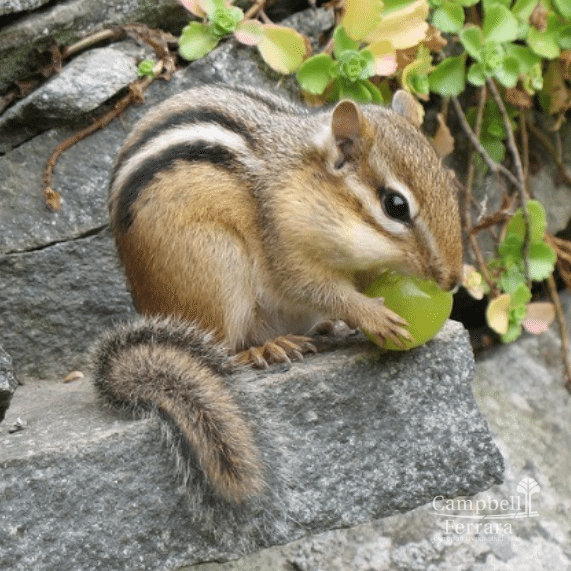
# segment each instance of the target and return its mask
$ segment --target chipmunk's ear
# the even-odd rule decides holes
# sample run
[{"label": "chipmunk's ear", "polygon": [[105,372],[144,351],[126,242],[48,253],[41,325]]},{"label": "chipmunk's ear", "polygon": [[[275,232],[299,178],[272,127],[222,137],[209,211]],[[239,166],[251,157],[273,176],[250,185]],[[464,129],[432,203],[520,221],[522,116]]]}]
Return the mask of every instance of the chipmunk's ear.
[{"label": "chipmunk's ear", "polygon": [[422,124],[424,112],[421,106],[411,94],[403,90],[397,90],[394,95],[391,104],[391,109],[409,120],[417,129]]},{"label": "chipmunk's ear", "polygon": [[352,152],[354,145],[358,138],[362,135],[364,124],[363,116],[361,110],[357,104],[350,100],[343,100],[337,104],[332,113],[331,122],[331,129],[340,157],[338,163],[343,163],[351,157]]}]

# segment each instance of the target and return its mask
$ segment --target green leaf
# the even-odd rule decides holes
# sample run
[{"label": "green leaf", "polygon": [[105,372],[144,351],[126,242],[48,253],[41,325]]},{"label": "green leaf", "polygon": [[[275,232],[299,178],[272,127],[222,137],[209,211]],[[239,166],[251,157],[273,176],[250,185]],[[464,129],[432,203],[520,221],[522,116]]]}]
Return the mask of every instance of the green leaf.
[{"label": "green leaf", "polygon": [[558,36],[558,42],[560,46],[563,50],[571,50],[571,25],[567,25],[560,29]]},{"label": "green leaf", "polygon": [[446,33],[458,33],[462,28],[465,18],[464,10],[462,6],[450,1],[445,1],[442,5],[434,11],[432,18],[432,25]]},{"label": "green leaf", "polygon": [[502,241],[498,246],[498,252],[501,260],[504,266],[508,267],[519,262],[522,258],[523,248],[523,240],[516,234],[508,232]]},{"label": "green leaf", "polygon": [[[526,280],[524,274],[517,265],[513,264],[504,269],[504,270],[499,277],[498,282],[502,290],[503,291],[511,295],[513,292],[517,291],[521,284],[525,284]],[[522,257],[520,253],[520,262]]]},{"label": "green leaf", "polygon": [[547,243],[530,244],[528,262],[529,272],[529,278],[535,281],[542,281],[548,278],[553,272],[557,257],[555,252]]},{"label": "green leaf", "polygon": [[[523,306],[525,307],[527,303],[531,300],[532,296],[531,292],[529,288],[525,283],[521,283],[511,294],[510,308],[514,309]],[[525,318],[526,311],[524,311],[521,319]]]},{"label": "green leaf", "polygon": [[506,138],[507,134],[506,128],[503,119],[502,115],[495,101],[489,101],[485,106],[482,127],[483,138],[497,139],[502,140]]},{"label": "green leaf", "polygon": [[338,59],[339,67],[339,76],[350,82],[366,79],[375,74],[375,59],[372,53],[367,50],[360,51],[348,50],[342,53]]},{"label": "green leaf", "polygon": [[139,77],[143,77],[147,76],[153,78],[155,77],[154,67],[155,61],[151,59],[147,59],[142,61],[139,65],[137,69],[137,74]]},{"label": "green leaf", "polygon": [[377,104],[383,104],[385,101],[381,92],[375,85],[368,80],[364,80],[362,84],[369,92],[371,97],[371,102]]},{"label": "green leaf", "polygon": [[430,85],[428,77],[426,74],[413,74],[408,77],[408,85],[413,93],[423,95],[428,95],[430,89]]},{"label": "green leaf", "polygon": [[305,38],[295,30],[293,28],[269,24],[264,26],[265,31],[264,38],[258,43],[257,47],[264,61],[273,69],[279,73],[286,74],[292,73],[298,69],[302,64],[307,53],[308,49]]},{"label": "green leaf", "polygon": [[483,25],[482,29],[485,41],[506,42],[514,41],[518,37],[519,22],[506,7],[497,3],[489,5],[485,13]]},{"label": "green leaf", "polygon": [[[546,229],[546,218],[545,211],[541,203],[537,200],[528,200],[526,206],[530,225],[529,234],[529,240],[530,244],[536,244],[543,243]],[[526,227],[522,209],[519,208],[509,222],[506,228],[506,235],[512,234],[518,237],[523,244],[526,233]]]},{"label": "green leaf", "polygon": [[434,68],[432,65],[432,57],[428,49],[424,46],[420,46],[417,53],[416,59],[406,65],[402,71],[401,80],[402,85],[410,90],[414,94],[420,94],[427,95],[430,89],[430,85],[428,79],[428,75]]},{"label": "green leaf", "polygon": [[517,323],[509,323],[508,329],[506,333],[500,336],[501,341],[504,343],[509,343],[514,341],[520,337],[523,331],[521,324]]},{"label": "green leaf", "polygon": [[216,10],[218,10],[226,8],[225,1],[223,0],[199,0],[197,3],[204,11],[207,15],[210,21],[214,18]]},{"label": "green leaf", "polygon": [[482,30],[476,26],[469,26],[460,31],[460,41],[469,56],[473,57],[476,61],[480,61],[482,48],[484,44],[484,38],[482,34]]},{"label": "green leaf", "polygon": [[469,67],[467,77],[468,82],[473,85],[477,86],[481,86],[485,84],[487,76],[484,65],[479,62],[475,62]]},{"label": "green leaf", "polygon": [[495,71],[494,75],[505,87],[512,88],[517,84],[520,73],[520,68],[518,60],[512,57],[505,57],[502,62],[499,68]]},{"label": "green leaf", "polygon": [[[520,324],[525,317],[527,312],[527,309],[525,305],[518,305],[509,310],[509,318],[511,323],[515,323]],[[512,297],[512,303],[513,301],[513,295]]]},{"label": "green leaf", "polygon": [[537,55],[529,48],[518,44],[509,43],[504,46],[506,53],[506,57],[515,58],[519,65],[519,70],[520,74],[525,74],[541,61],[541,58]]},{"label": "green leaf", "polygon": [[529,239],[531,244],[541,243],[544,239],[546,230],[546,216],[545,211],[541,203],[537,200],[529,200],[526,204],[530,225]]},{"label": "green leaf", "polygon": [[457,0],[457,2],[461,5],[465,7],[469,7],[477,4],[480,0]]},{"label": "green leaf", "polygon": [[359,52],[361,56],[366,63],[366,64],[361,75],[361,79],[366,79],[370,77],[375,75],[376,71],[376,62],[375,57],[371,51],[367,49],[364,49]]},{"label": "green leaf", "polygon": [[489,155],[494,161],[498,163],[502,163],[505,157],[506,152],[506,148],[504,144],[501,140],[495,139],[484,139],[484,137],[481,141],[482,145]]},{"label": "green leaf", "polygon": [[341,56],[344,51],[352,50],[357,51],[359,48],[359,43],[349,37],[343,27],[344,26],[337,26],[333,34],[334,46],[334,54],[337,59]]},{"label": "green leaf", "polygon": [[542,64],[538,63],[530,69],[527,73],[523,75],[522,80],[522,87],[532,96],[535,92],[543,89],[543,77],[542,72],[541,65]]},{"label": "green leaf", "polygon": [[[382,15],[384,16],[393,12],[404,8],[415,2],[417,0],[384,0],[383,3]],[[468,0],[477,2],[478,0]]]},{"label": "green leaf", "polygon": [[536,5],[538,4],[538,0],[517,0],[511,10],[513,15],[517,17],[521,21],[528,21]]},{"label": "green leaf", "polygon": [[482,0],[482,2],[483,8],[485,13],[490,7],[500,5],[500,6],[508,8],[512,2],[512,0]]},{"label": "green leaf", "polygon": [[371,93],[367,87],[365,81],[359,80],[352,82],[341,79],[339,81],[339,98],[341,99],[348,98],[360,103],[369,103],[372,101],[372,97]]},{"label": "green leaf", "polygon": [[205,56],[217,45],[219,40],[213,37],[210,33],[209,27],[206,24],[197,22],[190,22],[182,31],[179,41],[179,52],[182,57],[189,61],[195,60]]},{"label": "green leaf", "polygon": [[357,41],[362,39],[375,29],[381,20],[383,5],[382,0],[345,0],[345,11],[341,23],[349,37]]},{"label": "green leaf", "polygon": [[571,3],[569,3],[569,0],[553,0],[553,4],[554,4],[557,10],[566,21],[571,21]]},{"label": "green leaf", "polygon": [[430,90],[443,96],[454,96],[463,92],[465,88],[465,56],[461,56],[453,57],[446,59],[442,62],[430,73],[429,80]]},{"label": "green leaf", "polygon": [[485,43],[481,51],[481,58],[480,63],[483,64],[487,74],[490,74],[501,66],[505,53],[502,45],[496,42],[492,41]]},{"label": "green leaf", "polygon": [[541,32],[531,25],[527,38],[527,43],[532,50],[538,55],[547,59],[556,59],[560,54],[560,48],[558,43],[557,33],[547,31]]},{"label": "green leaf", "polygon": [[217,9],[211,19],[210,32],[214,38],[221,39],[235,30],[238,23],[243,19],[244,15],[241,9],[233,6],[229,8],[226,7]]},{"label": "green leaf", "polygon": [[296,76],[299,83],[302,88],[307,91],[314,94],[322,94],[333,78],[337,65],[328,54],[321,53],[306,60],[298,70]]}]

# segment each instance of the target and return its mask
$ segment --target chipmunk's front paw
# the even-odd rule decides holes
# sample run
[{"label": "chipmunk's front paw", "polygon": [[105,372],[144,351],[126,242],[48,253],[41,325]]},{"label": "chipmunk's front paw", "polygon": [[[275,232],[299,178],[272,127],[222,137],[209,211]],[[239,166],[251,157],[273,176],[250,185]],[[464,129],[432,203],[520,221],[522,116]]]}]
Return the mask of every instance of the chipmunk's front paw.
[{"label": "chipmunk's front paw", "polygon": [[293,335],[285,335],[268,342],[261,346],[257,347],[251,347],[236,355],[236,361],[241,364],[252,364],[256,367],[261,368],[268,368],[270,363],[284,363],[291,364],[292,359],[300,361],[303,359],[303,354],[311,352],[316,353],[317,350],[308,337]]},{"label": "chipmunk's front paw", "polygon": [[404,348],[403,340],[412,341],[414,340],[410,333],[406,328],[409,323],[396,313],[385,306],[383,298],[370,299],[371,305],[363,313],[355,327],[359,327],[375,340],[376,343],[382,346],[386,338],[389,339],[399,347]]}]

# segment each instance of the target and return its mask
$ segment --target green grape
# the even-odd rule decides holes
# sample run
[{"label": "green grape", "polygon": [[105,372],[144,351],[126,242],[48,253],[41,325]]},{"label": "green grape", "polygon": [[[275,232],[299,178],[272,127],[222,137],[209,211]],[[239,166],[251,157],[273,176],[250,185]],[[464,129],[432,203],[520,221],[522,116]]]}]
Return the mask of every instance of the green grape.
[{"label": "green grape", "polygon": [[[385,272],[370,285],[365,294],[370,297],[383,297],[387,308],[395,312],[407,321],[409,325],[408,329],[415,341],[409,341],[403,340],[406,350],[419,346],[434,337],[440,330],[450,315],[452,309],[453,297],[452,293],[442,290],[433,280],[397,274],[393,272]],[[403,350],[387,338],[381,346],[391,350]],[[365,335],[375,342],[371,335],[364,331]]]}]

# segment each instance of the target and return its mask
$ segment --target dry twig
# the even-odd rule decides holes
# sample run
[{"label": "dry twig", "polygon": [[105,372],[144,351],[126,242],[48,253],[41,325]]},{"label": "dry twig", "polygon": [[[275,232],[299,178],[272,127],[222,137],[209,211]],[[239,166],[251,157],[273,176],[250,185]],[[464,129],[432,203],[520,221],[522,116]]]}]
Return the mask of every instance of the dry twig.
[{"label": "dry twig", "polygon": [[[475,256],[478,268],[493,295],[497,295],[497,289],[489,274],[485,258],[478,242],[477,233],[472,226],[471,208],[473,199],[472,193],[475,170],[474,152],[470,152],[468,172],[466,185],[464,193],[465,197],[465,228],[469,243]],[[483,120],[483,116],[487,94],[485,85],[480,89],[480,94],[474,135],[479,142]]]},{"label": "dry twig", "polygon": [[487,81],[488,86],[499,109],[506,129],[508,141],[508,146],[512,155],[519,184],[517,186],[522,194],[522,203],[525,203],[529,198],[526,187],[526,181],[523,166],[509,117],[502,99],[493,80],[489,78]]},{"label": "dry twig", "polygon": [[251,6],[244,14],[244,18],[245,20],[250,19],[256,16],[260,11],[264,9],[266,2],[266,0],[258,0]]},{"label": "dry twig", "polygon": [[550,297],[555,307],[555,310],[560,332],[561,342],[561,354],[566,376],[565,386],[570,393],[571,391],[571,360],[569,352],[570,347],[568,334],[564,311],[561,302],[553,276],[550,276],[547,281]]},{"label": "dry twig", "polygon": [[[475,172],[475,167],[474,154],[472,151],[469,158],[468,172],[466,185],[465,206],[465,220],[467,232],[471,230],[472,226],[471,212],[473,183]],[[483,117],[487,95],[486,85],[481,86],[475,128],[475,137],[479,140],[483,121]]]},{"label": "dry twig", "polygon": [[52,186],[53,173],[56,165],[62,154],[81,140],[109,124],[114,118],[118,116],[132,103],[143,100],[143,92],[159,75],[168,79],[174,70],[175,57],[168,48],[168,44],[172,39],[171,35],[158,30],[152,30],[141,24],[131,24],[112,29],[100,31],[64,49],[62,55],[66,57],[98,42],[109,39],[117,39],[121,37],[130,37],[137,41],[141,41],[152,47],[159,59],[154,67],[152,75],[141,78],[131,83],[127,95],[122,98],[109,110],[91,124],[60,143],[54,150],[46,162],[43,180],[44,184],[43,197],[48,208],[53,211],[58,211],[61,206],[61,196]]},{"label": "dry twig", "polygon": [[[143,92],[155,79],[147,76],[137,80],[130,85],[128,94],[122,98],[107,112],[102,116],[98,118],[90,125],[74,134],[60,143],[54,150],[48,159],[45,167],[43,180],[44,184],[43,196],[47,206],[53,211],[59,211],[61,204],[61,198],[58,192],[53,189],[52,184],[53,172],[58,161],[63,153],[83,139],[108,125],[114,118],[118,116],[130,105],[136,101],[141,101]],[[155,75],[159,76],[165,64],[160,60],[155,66]]]},{"label": "dry twig", "polygon": [[454,95],[451,99],[461,125],[465,133],[468,137],[471,143],[481,156],[493,173],[503,175],[517,188],[521,191],[521,183],[507,168],[502,165],[495,162],[483,147],[470,126],[466,118],[458,99]]}]

